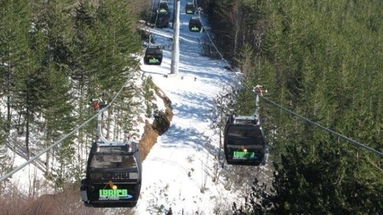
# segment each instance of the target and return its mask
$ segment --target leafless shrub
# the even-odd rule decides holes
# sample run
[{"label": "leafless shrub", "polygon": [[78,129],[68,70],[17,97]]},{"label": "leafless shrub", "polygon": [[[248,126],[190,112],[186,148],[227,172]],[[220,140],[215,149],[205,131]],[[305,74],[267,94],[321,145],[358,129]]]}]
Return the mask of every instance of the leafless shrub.
[{"label": "leafless shrub", "polygon": [[79,187],[75,185],[64,187],[63,191],[53,194],[49,194],[43,195],[39,197],[28,197],[24,195],[15,189],[10,191],[6,193],[2,193],[0,197],[0,215],[13,215],[17,214],[24,215],[49,215],[53,214],[62,215],[70,215],[74,214],[89,215],[98,215],[104,214],[103,209],[89,208],[84,206],[80,199]]}]

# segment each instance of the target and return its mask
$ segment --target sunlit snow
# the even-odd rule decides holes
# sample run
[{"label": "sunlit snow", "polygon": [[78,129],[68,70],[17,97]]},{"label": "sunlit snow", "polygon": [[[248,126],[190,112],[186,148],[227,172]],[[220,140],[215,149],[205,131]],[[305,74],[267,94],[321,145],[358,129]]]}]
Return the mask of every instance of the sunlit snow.
[{"label": "sunlit snow", "polygon": [[223,61],[201,56],[202,50],[201,44],[204,33],[194,33],[188,31],[188,23],[191,16],[184,13],[185,1],[181,1],[180,44],[180,55],[179,74],[170,75],[171,52],[170,48],[172,40],[169,36],[173,32],[169,28],[152,30],[155,43],[165,45],[164,58],[161,66],[142,65],[141,68],[145,74],[152,77],[155,83],[165,92],[172,102],[174,116],[168,131],[160,137],[143,164],[143,181],[140,199],[136,209],[138,214],[161,213],[171,208],[174,214],[190,214],[198,212],[200,214],[212,214],[216,211],[223,211],[231,207],[233,197],[231,193],[224,188],[222,184],[213,182],[214,166],[217,162],[216,157],[218,153],[218,136],[209,128],[214,99],[222,90],[234,81],[234,74],[224,68],[225,65]]}]

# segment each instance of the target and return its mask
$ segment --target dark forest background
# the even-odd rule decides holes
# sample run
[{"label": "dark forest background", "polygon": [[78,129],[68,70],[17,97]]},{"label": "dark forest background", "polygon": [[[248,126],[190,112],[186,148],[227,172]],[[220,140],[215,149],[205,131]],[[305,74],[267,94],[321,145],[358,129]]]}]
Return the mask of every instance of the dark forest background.
[{"label": "dark forest background", "polygon": [[[227,59],[239,67],[244,74],[244,89],[238,94],[236,106],[238,113],[251,114],[254,109],[254,96],[248,89],[258,84],[262,85],[269,91],[264,95],[276,102],[329,128],[383,152],[383,50],[383,2],[378,0],[365,1],[341,0],[208,0],[200,2],[208,16],[215,36],[215,41]],[[298,119],[279,109],[261,101],[261,115],[268,140],[271,145],[271,159],[275,170],[272,185],[265,185],[255,182],[252,194],[248,197],[246,205],[237,205],[233,208],[237,213],[266,214],[378,214],[383,212],[383,159],[375,154],[367,152]]]}]

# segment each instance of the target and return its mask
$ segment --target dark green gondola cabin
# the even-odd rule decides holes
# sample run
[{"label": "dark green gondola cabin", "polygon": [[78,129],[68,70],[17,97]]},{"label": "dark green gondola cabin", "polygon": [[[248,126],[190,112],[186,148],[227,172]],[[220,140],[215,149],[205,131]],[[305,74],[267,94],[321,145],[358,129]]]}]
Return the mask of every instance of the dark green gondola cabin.
[{"label": "dark green gondola cabin", "polygon": [[189,24],[189,31],[194,32],[201,32],[202,28],[202,24],[199,17],[192,17],[191,19],[190,17]]},{"label": "dark green gondola cabin", "polygon": [[194,2],[187,2],[186,6],[185,7],[185,13],[188,14],[194,14],[195,12],[195,7],[193,3]]},{"label": "dark green gondola cabin", "polygon": [[168,13],[161,13],[157,14],[158,18],[157,16],[156,23],[156,27],[161,28],[165,28],[169,26],[170,16],[170,14]]},{"label": "dark green gondola cabin", "polygon": [[92,145],[87,165],[86,178],[82,180],[81,188],[80,188],[82,200],[86,206],[101,207],[134,207],[137,203],[140,194],[142,175],[142,166],[139,151],[137,145],[133,142],[117,144],[107,144],[100,142],[96,142]]},{"label": "dark green gondola cabin", "polygon": [[145,52],[144,60],[144,64],[151,65],[160,65],[162,62],[163,56],[163,52],[161,48],[162,47],[156,46],[148,46]]},{"label": "dark green gondola cabin", "polygon": [[169,13],[169,9],[168,5],[166,1],[160,1],[158,9],[158,13],[162,14],[167,13]]},{"label": "dark green gondola cabin", "polygon": [[265,156],[266,146],[264,135],[262,129],[255,116],[234,116],[229,116],[225,127],[224,134],[224,150],[226,159],[228,164],[237,165],[250,165],[255,166],[263,164]]},{"label": "dark green gondola cabin", "polygon": [[155,16],[156,23],[156,27],[160,28],[164,28],[168,27],[170,19],[170,13],[168,5],[166,1],[161,1],[159,4],[158,8],[155,15],[156,17]]}]

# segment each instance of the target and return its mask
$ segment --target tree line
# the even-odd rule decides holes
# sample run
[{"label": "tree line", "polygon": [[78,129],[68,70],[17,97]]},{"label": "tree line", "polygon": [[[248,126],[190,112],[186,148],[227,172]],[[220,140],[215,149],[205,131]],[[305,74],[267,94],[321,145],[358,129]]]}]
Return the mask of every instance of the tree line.
[{"label": "tree line", "polygon": [[[238,113],[249,114],[253,111],[254,96],[246,89],[261,83],[268,91],[267,97],[292,110],[336,131],[383,152],[383,98],[383,75],[382,71],[383,53],[383,21],[381,17],[383,2],[378,0],[367,1],[339,0],[309,0],[305,1],[293,0],[286,1],[272,0],[209,0],[202,3],[209,16],[217,43],[227,59],[240,68],[244,75],[244,89],[240,91],[236,99],[236,109]],[[253,214],[375,214],[383,211],[383,202],[380,194],[383,192],[383,161],[381,157],[351,145],[341,139],[304,122],[266,103],[261,102],[261,113],[264,129],[271,147],[271,157],[274,169],[274,178],[271,185],[262,185],[256,181],[251,194],[244,205],[236,205],[233,210],[238,214],[248,213]]]},{"label": "tree line", "polygon": [[[141,40],[136,28],[138,18],[147,5],[137,0],[127,1],[108,0],[104,1],[69,0],[62,1],[52,0],[47,1],[35,0],[1,0],[0,5],[0,106],[1,143],[11,136],[22,140],[28,155],[34,150],[37,151],[48,146],[64,134],[68,132],[94,114],[90,106],[92,98],[99,98],[109,101],[125,82],[131,79],[134,83],[134,69],[138,66],[138,61],[134,54],[141,51]],[[80,131],[74,136],[64,141],[62,147],[47,154],[45,158],[47,173],[58,185],[62,185],[65,181],[78,179],[84,171],[81,165],[76,165],[74,161],[83,162],[82,157],[74,155],[86,154],[88,142],[95,138],[94,130],[95,121]],[[125,100],[135,96],[134,89],[127,89],[120,106],[134,105]],[[133,114],[124,112],[125,116],[118,119],[125,120],[127,128],[131,123],[129,117]],[[49,166],[53,158],[57,161],[51,171]],[[108,123],[113,115],[108,113]]]}]

